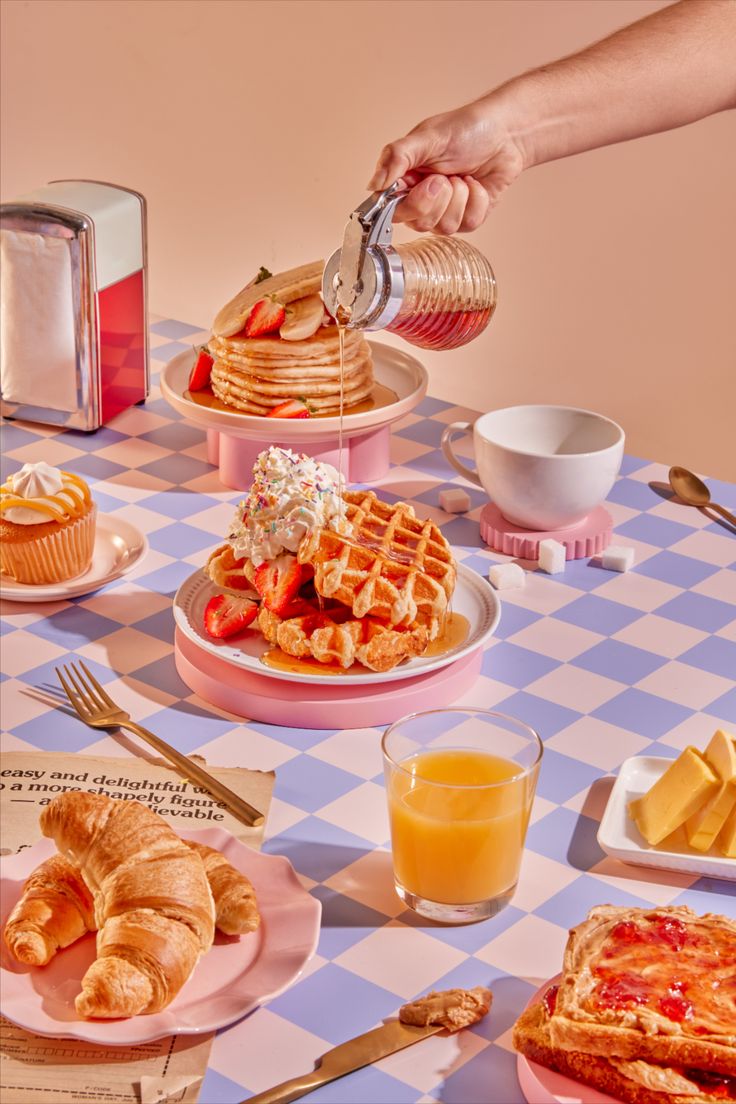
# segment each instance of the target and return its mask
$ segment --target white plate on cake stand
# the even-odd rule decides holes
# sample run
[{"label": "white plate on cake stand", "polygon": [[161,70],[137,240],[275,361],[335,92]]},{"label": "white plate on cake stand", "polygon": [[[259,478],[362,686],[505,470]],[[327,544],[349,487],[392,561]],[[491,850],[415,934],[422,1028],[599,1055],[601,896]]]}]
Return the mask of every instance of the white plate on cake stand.
[{"label": "white plate on cake stand", "polygon": [[[257,852],[220,827],[194,831],[180,831],[180,835],[218,849],[253,883],[263,922],[256,931],[236,938],[216,933],[214,943],[172,1003],[160,1012],[113,1020],[81,1020],[75,1012],[74,999],[81,989],[80,980],[95,957],[95,937],[90,933],[56,955],[46,967],[28,967],[14,961],[3,941],[0,951],[1,1011],[8,1019],[27,1030],[45,1036],[73,1038],[104,1045],[134,1046],[172,1034],[197,1035],[207,1033],[240,1019],[257,1006],[281,993],[295,982],[316,950],[320,929],[321,904],[302,887],[290,862],[284,857]],[[4,922],[21,893],[23,883],[35,867],[56,851],[51,839],[43,839],[29,848],[0,860],[1,915]]]},{"label": "white plate on cake stand", "polygon": [[[418,360],[403,351],[381,343],[371,342],[375,380],[397,394],[397,401],[358,413],[344,412],[343,431],[347,438],[389,425],[408,414],[423,398],[427,389],[428,377],[425,369]],[[231,435],[267,442],[273,442],[275,419],[202,405],[188,397],[188,379],[196,356],[193,350],[180,353],[165,366],[161,375],[161,393],[174,409],[189,421],[208,429],[218,429]],[[304,419],[278,419],[279,441],[297,444],[338,435],[339,415]]]},{"label": "white plate on cake stand", "polygon": [[46,602],[66,599],[90,593],[132,570],[146,554],[149,546],[146,536],[129,522],[112,515],[98,514],[92,561],[89,568],[82,574],[63,582],[34,585],[20,583],[5,574],[0,575],[0,598],[18,602]]},{"label": "white plate on cake stand", "polygon": [[719,878],[732,881],[736,880],[736,860],[727,858],[714,845],[706,852],[699,852],[690,847],[682,828],[655,847],[649,845],[641,835],[635,823],[628,815],[627,807],[629,802],[647,792],[671,764],[672,760],[660,757],[642,756],[627,759],[622,765],[610,795],[597,835],[598,843],[606,853],[627,863]]},{"label": "white plate on cake stand", "polygon": [[456,587],[452,599],[452,612],[467,618],[469,625],[467,638],[455,647],[437,655],[421,656],[401,664],[387,672],[375,672],[367,668],[351,669],[349,673],[314,673],[310,671],[291,671],[269,667],[261,662],[262,655],[271,648],[258,629],[249,628],[228,640],[214,640],[204,630],[204,611],[209,599],[222,591],[200,569],[182,583],[174,599],[173,607],[176,624],[189,639],[215,656],[247,671],[282,680],[314,684],[366,685],[406,679],[445,667],[482,647],[492,636],[500,620],[500,602],[494,590],[483,577],[458,562]]}]

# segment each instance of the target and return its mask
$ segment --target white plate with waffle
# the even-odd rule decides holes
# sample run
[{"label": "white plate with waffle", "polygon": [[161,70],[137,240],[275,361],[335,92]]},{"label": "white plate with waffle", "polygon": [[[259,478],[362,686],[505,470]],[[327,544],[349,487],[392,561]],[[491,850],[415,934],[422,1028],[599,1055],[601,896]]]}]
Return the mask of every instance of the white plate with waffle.
[{"label": "white plate with waffle", "polygon": [[261,659],[271,647],[258,629],[247,629],[237,636],[224,640],[216,640],[208,635],[204,627],[204,611],[208,601],[221,590],[201,571],[197,571],[183,582],[175,596],[173,605],[175,621],[180,630],[195,644],[237,667],[268,677],[303,683],[317,684],[366,685],[406,679],[445,667],[485,646],[495,631],[500,619],[500,601],[488,582],[473,570],[458,562],[456,584],[451,603],[453,616],[468,620],[467,633],[460,643],[438,652],[430,644],[430,652],[400,664],[387,672],[378,672],[355,665],[344,672],[334,667],[327,667],[324,673],[313,669],[289,670],[266,666]]}]

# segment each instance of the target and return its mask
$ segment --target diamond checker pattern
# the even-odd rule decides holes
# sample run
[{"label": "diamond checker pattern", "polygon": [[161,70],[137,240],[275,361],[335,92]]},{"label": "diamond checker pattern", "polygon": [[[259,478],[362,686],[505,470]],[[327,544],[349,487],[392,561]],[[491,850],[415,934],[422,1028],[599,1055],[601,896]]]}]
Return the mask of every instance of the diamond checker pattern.
[{"label": "diamond checker pattern", "polygon": [[[650,885],[646,870],[608,861],[595,841],[599,815],[593,787],[631,754],[675,755],[684,738],[705,740],[717,723],[736,723],[736,608],[732,578],[736,565],[736,535],[725,525],[664,499],[667,466],[627,456],[609,501],[617,542],[634,544],[638,566],[620,577],[580,560],[554,579],[530,569],[524,590],[503,592],[503,617],[475,688],[464,701],[513,713],[537,727],[547,746],[519,889],[513,903],[495,919],[467,928],[443,928],[406,911],[393,893],[384,807],[372,798],[382,783],[379,729],[336,731],[289,729],[215,715],[180,681],[174,666],[169,602],[179,583],[219,540],[239,494],[223,487],[207,462],[203,432],[180,419],[161,398],[157,372],[169,358],[206,338],[206,332],[174,319],[152,320],[153,388],[148,404],[124,412],[95,435],[9,422],[3,432],[3,473],[13,472],[30,459],[62,463],[89,479],[103,510],[134,522],[150,535],[151,553],[135,572],[91,595],[45,605],[3,604],[3,747],[77,750],[99,744],[99,736],[59,710],[53,723],[33,692],[55,688],[54,665],[82,655],[100,679],[135,704],[138,718],[187,753],[201,751],[212,764],[276,767],[276,789],[264,850],[288,856],[311,892],[323,902],[323,930],[317,957],[301,980],[270,1004],[217,1036],[201,1095],[202,1104],[230,1104],[305,1070],[323,1051],[393,1015],[401,1002],[431,987],[490,985],[496,994],[491,1014],[464,1039],[433,1039],[304,1097],[315,1104],[412,1104],[441,1100],[483,1104],[521,1103],[508,1030],[540,982],[558,970],[567,928],[596,903],[647,904],[661,900],[736,916],[735,885],[690,875],[660,873]],[[483,574],[503,557],[485,548],[477,528],[483,496],[447,468],[438,446],[443,425],[470,412],[429,397],[392,432],[392,469],[384,481],[390,499],[405,498],[436,517],[464,563]],[[470,491],[472,508],[465,516],[445,515],[438,506],[439,490],[456,484]],[[716,500],[736,506],[736,486],[711,483]],[[686,692],[667,682],[680,677]]]}]

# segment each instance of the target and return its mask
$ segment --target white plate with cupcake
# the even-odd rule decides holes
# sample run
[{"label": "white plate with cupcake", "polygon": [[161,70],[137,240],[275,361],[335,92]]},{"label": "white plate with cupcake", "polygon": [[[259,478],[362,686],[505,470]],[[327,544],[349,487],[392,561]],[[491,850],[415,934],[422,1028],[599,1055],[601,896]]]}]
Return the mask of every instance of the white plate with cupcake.
[{"label": "white plate with cupcake", "polygon": [[142,559],[148,548],[146,537],[134,526],[121,518],[99,514],[87,484],[81,477],[40,462],[26,464],[0,487],[0,595],[5,599],[24,602],[43,602],[83,595],[128,572]]}]

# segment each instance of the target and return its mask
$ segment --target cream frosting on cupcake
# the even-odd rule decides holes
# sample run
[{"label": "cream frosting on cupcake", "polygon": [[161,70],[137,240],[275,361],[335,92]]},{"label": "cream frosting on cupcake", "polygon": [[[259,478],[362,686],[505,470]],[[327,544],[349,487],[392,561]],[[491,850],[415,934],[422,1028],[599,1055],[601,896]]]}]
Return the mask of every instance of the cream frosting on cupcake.
[{"label": "cream frosting on cupcake", "polygon": [[86,511],[91,499],[88,485],[79,477],[51,466],[43,461],[26,464],[0,487],[0,511],[4,520],[21,525],[37,525],[51,520],[61,522],[82,516]]}]

